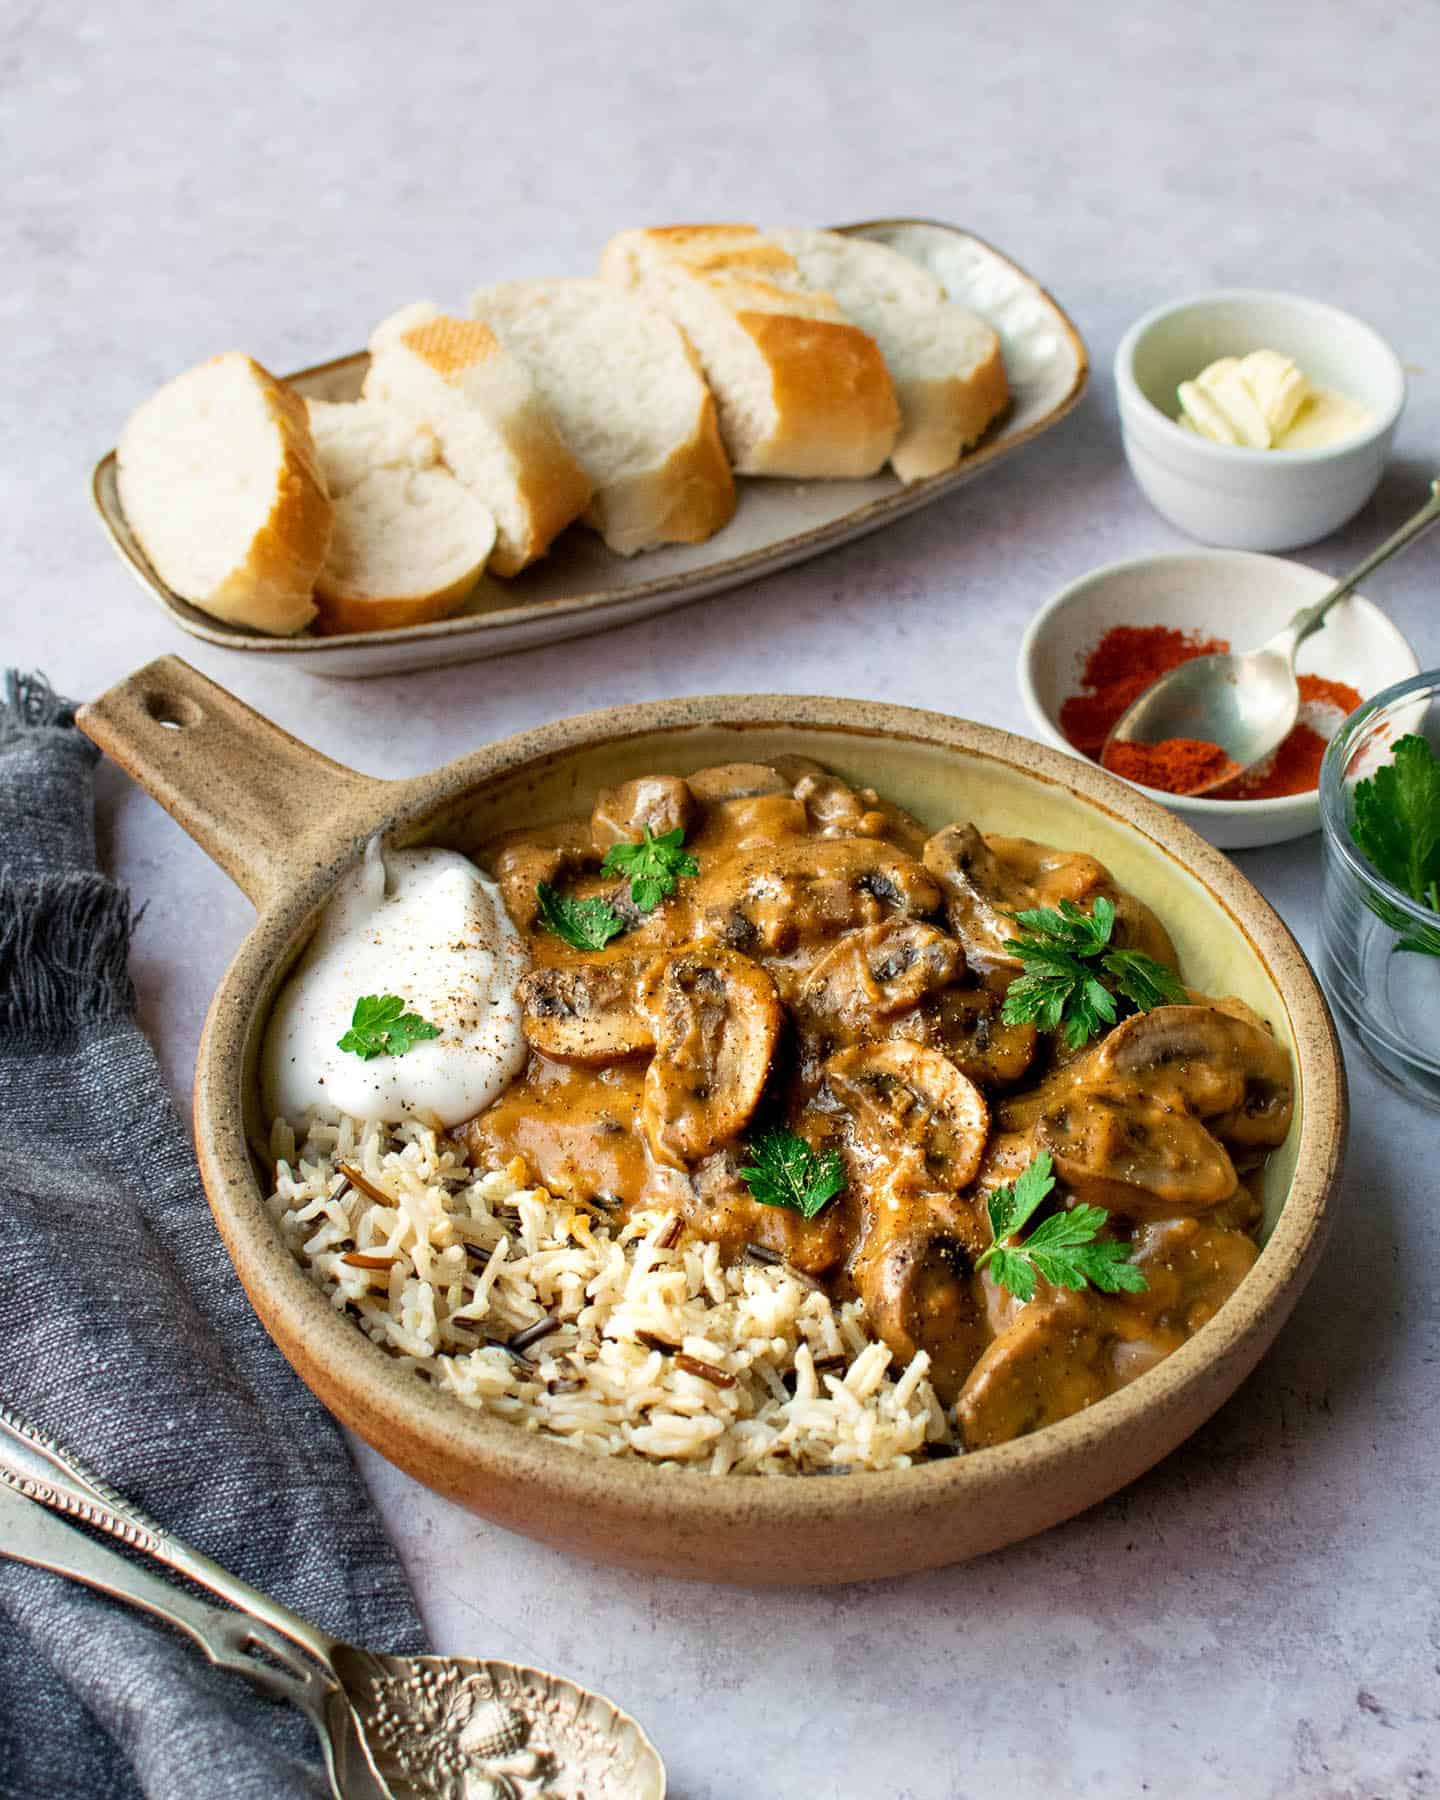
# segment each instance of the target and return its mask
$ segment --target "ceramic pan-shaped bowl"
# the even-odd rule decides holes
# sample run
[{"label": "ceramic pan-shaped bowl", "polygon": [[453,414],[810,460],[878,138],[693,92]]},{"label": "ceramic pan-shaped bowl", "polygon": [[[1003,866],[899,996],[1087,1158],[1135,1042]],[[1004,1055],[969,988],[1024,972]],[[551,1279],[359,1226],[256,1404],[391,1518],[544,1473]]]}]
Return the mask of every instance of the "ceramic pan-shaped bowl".
[{"label": "ceramic pan-shaped bowl", "polygon": [[[1111,1494],[1173,1449],[1235,1390],[1274,1338],[1311,1271],[1325,1233],[1347,1133],[1344,1074],[1332,1022],[1312,972],[1283,923],[1229,862],[1155,803],[1100,770],[1015,736],[925,711],[823,698],[750,695],[652,702],[569,719],[476,750],[430,775],[389,783],[346,770],[306,748],[176,659],[161,658],[80,712],[81,727],[158,799],[255,901],[260,915],[218,990],[206,1021],[196,1073],[195,1127],[201,1167],[219,1230],[259,1317],[303,1378],[344,1423],[417,1479],[502,1525],[601,1560],[713,1581],[822,1583],[890,1575],[949,1563],[1040,1531]],[[649,770],[674,771],[786,752],[807,755],[907,806],[933,829],[955,818],[1092,852],[1164,918],[1195,986],[1248,1000],[1293,1051],[1299,1092],[1292,1132],[1266,1166],[1264,1252],[1231,1301],[1181,1349],[1113,1397],[1030,1438],[914,1469],[833,1480],[718,1478],[591,1456],[488,1417],[428,1388],[337,1313],[291,1258],[269,1217],[250,1141],[264,1141],[255,1075],[270,1005],[327,897],[376,831],[398,846],[427,841],[465,849],[506,826],[564,818],[590,806],[598,789]]]}]

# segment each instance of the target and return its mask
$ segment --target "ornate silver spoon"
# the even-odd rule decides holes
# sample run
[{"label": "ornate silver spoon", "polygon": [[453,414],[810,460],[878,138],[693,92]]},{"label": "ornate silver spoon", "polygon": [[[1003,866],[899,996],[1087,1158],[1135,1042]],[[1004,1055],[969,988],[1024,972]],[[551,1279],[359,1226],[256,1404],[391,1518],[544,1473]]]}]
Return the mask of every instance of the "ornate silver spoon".
[{"label": "ornate silver spoon", "polygon": [[[75,1578],[162,1617],[194,1639],[212,1661],[305,1711],[319,1735],[332,1787],[339,1800],[560,1800],[582,1794],[595,1800],[664,1800],[666,1775],[660,1758],[637,1723],[606,1699],[559,1677],[509,1663],[455,1657],[382,1655],[337,1640],[221,1568],[136,1509],[53,1440],[9,1410],[0,1407],[0,1554]],[[67,1514],[107,1533],[215,1593],[237,1611],[211,1606],[157,1578],[49,1514]]]},{"label": "ornate silver spoon", "polygon": [[1186,791],[1196,797],[1235,779],[1273,753],[1297,723],[1299,696],[1294,664],[1299,645],[1321,626],[1332,607],[1354,590],[1365,577],[1440,520],[1440,480],[1436,480],[1427,503],[1369,557],[1313,605],[1298,610],[1281,630],[1254,651],[1197,657],[1178,666],[1148,687],[1116,721],[1101,753],[1102,766],[1116,743],[1155,744],[1171,738],[1191,738],[1220,746],[1231,764],[1204,784]]}]

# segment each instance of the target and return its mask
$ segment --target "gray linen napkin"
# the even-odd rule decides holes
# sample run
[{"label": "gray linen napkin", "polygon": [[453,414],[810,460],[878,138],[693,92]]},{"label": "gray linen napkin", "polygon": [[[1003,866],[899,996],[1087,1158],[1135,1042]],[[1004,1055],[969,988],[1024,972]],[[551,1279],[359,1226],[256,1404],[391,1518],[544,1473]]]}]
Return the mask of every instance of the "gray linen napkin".
[{"label": "gray linen napkin", "polygon": [[[252,1313],[210,1220],[189,1140],[171,1105],[152,1051],[133,1021],[127,954],[131,923],[127,894],[96,870],[92,810],[93,749],[42,680],[9,676],[0,716],[0,1272],[0,1394],[183,1538],[337,1635],[395,1651],[421,1648],[420,1625],[404,1580],[335,1424],[299,1382]],[[310,1727],[296,1712],[261,1699],[239,1678],[216,1671],[185,1641],[136,1613],[59,1578],[0,1560],[0,1795],[17,1799],[279,1800],[327,1793]]]}]

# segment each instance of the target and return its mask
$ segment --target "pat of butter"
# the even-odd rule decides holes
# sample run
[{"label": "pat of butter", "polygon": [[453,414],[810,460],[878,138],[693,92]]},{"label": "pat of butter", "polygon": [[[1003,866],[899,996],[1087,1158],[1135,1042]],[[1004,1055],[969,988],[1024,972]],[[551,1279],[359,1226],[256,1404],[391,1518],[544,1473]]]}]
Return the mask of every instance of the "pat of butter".
[{"label": "pat of butter", "polygon": [[1216,443],[1259,449],[1311,448],[1333,443],[1362,429],[1369,419],[1368,411],[1343,395],[1314,387],[1293,360],[1273,350],[1258,350],[1242,358],[1226,357],[1211,363],[1192,380],[1179,385],[1182,426]]}]

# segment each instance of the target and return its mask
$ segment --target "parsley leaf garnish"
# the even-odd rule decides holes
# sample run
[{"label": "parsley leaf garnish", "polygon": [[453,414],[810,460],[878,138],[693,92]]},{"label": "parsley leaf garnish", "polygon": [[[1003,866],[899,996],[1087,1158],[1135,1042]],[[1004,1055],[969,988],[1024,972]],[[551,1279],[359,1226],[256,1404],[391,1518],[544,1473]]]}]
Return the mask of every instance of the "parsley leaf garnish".
[{"label": "parsley leaf garnish", "polygon": [[632,901],[640,912],[648,913],[677,888],[679,878],[699,874],[699,865],[695,858],[682,850],[685,831],[680,826],[655,838],[648,827],[644,827],[641,843],[617,842],[609,847],[601,867],[602,874],[614,874],[629,878]]},{"label": "parsley leaf garnish", "polygon": [[1042,1152],[1014,1182],[994,1189],[986,1198],[994,1242],[975,1262],[977,1271],[990,1264],[995,1281],[1024,1304],[1033,1299],[1037,1275],[1052,1285],[1080,1291],[1089,1283],[1104,1292],[1146,1292],[1148,1284],[1142,1271],[1133,1265],[1127,1244],[1097,1238],[1110,1216],[1105,1209],[1085,1203],[1054,1214],[1040,1223],[1023,1243],[1007,1244],[1005,1240],[1015,1237],[1054,1188],[1051,1156]]},{"label": "parsley leaf garnish", "polygon": [[1018,912],[1013,917],[1022,930],[1008,944],[1021,962],[1023,973],[1009,985],[1001,1017],[1008,1024],[1034,1023],[1046,1032],[1061,1031],[1066,1045],[1075,1050],[1117,1019],[1117,994],[1142,1012],[1164,1003],[1186,1003],[1189,994],[1177,975],[1163,964],[1137,951],[1109,947],[1116,919],[1115,903],[1101,894],[1088,914],[1071,900],[1060,900],[1058,909],[1041,908]]},{"label": "parsley leaf garnish", "polygon": [[599,950],[625,930],[625,921],[608,900],[601,897],[574,899],[546,883],[537,884],[538,911],[541,920],[548,929],[573,947],[582,950]]},{"label": "parsley leaf garnish", "polygon": [[[1419,904],[1440,914],[1440,762],[1426,740],[1412,733],[1395,743],[1392,762],[1354,786],[1351,838],[1379,874]],[[1374,898],[1371,908],[1400,935],[1396,950],[1440,956],[1440,926],[1416,928],[1400,909]]]},{"label": "parsley leaf garnish", "polygon": [[753,1163],[740,1169],[740,1174],[758,1203],[795,1210],[808,1220],[817,1216],[847,1185],[843,1164],[838,1151],[832,1147],[817,1153],[803,1136],[776,1127],[763,1133],[749,1148]]},{"label": "parsley leaf garnish", "polygon": [[440,1029],[416,1013],[406,1011],[404,999],[394,995],[370,995],[357,998],[349,1028],[337,1043],[337,1047],[367,1060],[387,1055],[403,1055],[416,1044],[440,1036]]}]

